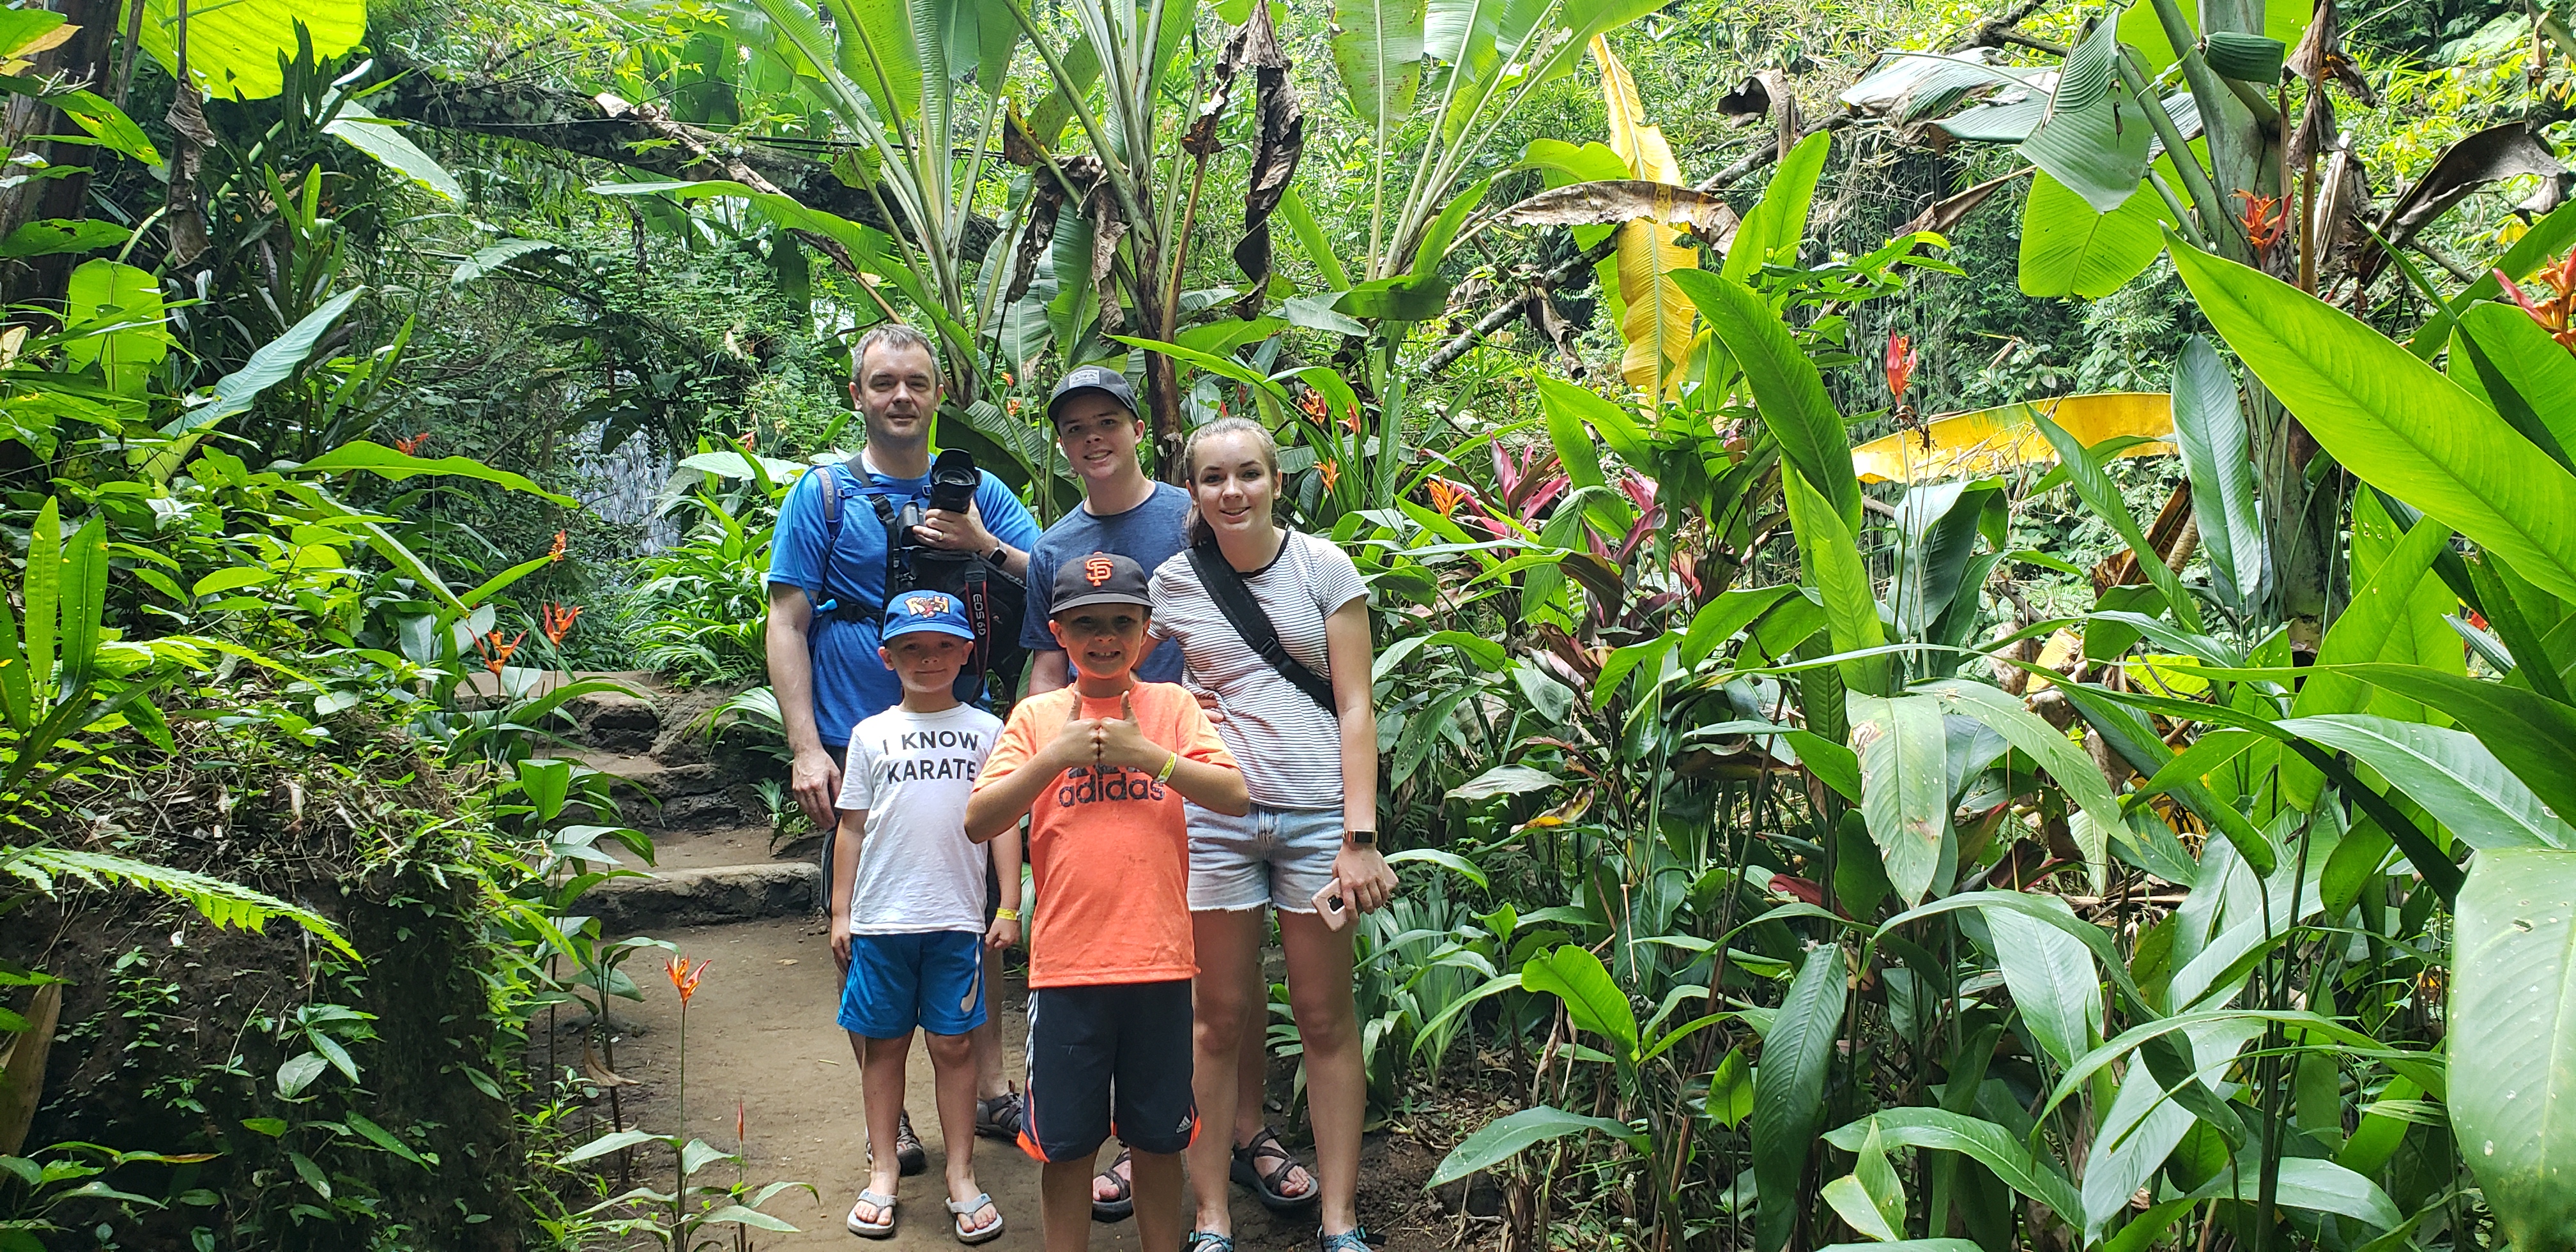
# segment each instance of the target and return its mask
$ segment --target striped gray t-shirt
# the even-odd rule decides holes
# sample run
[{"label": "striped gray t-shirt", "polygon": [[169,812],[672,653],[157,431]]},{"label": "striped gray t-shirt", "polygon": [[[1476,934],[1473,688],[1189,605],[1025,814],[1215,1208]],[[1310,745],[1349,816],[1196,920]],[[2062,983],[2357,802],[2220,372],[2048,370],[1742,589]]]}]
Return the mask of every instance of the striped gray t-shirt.
[{"label": "striped gray t-shirt", "polygon": [[[1275,809],[1340,809],[1343,799],[1338,718],[1318,705],[1247,646],[1200,581],[1186,550],[1163,563],[1151,577],[1153,634],[1179,641],[1185,661],[1184,683],[1195,692],[1214,692],[1221,715],[1215,729],[1244,772],[1251,800]],[[1271,622],[1287,654],[1330,681],[1325,620],[1332,612],[1369,594],[1349,555],[1314,536],[1291,530],[1272,564],[1243,578]]]}]

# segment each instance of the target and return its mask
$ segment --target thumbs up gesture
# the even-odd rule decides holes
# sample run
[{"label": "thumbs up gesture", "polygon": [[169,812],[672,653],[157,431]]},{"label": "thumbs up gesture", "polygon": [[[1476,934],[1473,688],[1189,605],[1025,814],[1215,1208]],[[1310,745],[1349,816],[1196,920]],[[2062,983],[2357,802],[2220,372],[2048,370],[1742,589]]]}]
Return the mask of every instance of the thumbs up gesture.
[{"label": "thumbs up gesture", "polygon": [[1080,717],[1082,703],[1078,696],[1068,704],[1065,717],[1054,739],[1046,745],[1044,752],[1057,771],[1098,763],[1097,721]]},{"label": "thumbs up gesture", "polygon": [[1134,708],[1131,694],[1122,697],[1120,716],[1096,722],[1095,741],[1098,761],[1105,766],[1139,769],[1151,772],[1159,769],[1171,754],[1169,749],[1155,743],[1144,735]]}]

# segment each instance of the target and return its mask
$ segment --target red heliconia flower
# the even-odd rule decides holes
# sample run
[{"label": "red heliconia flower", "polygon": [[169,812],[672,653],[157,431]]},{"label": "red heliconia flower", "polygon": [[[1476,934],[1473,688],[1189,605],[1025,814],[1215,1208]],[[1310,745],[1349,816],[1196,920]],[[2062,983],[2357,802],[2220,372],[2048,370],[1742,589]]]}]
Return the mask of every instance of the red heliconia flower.
[{"label": "red heliconia flower", "polygon": [[430,437],[430,432],[422,431],[406,438],[398,437],[393,440],[394,447],[406,456],[416,455],[417,451]]},{"label": "red heliconia flower", "polygon": [[568,531],[560,530],[554,534],[551,548],[548,555],[550,561],[559,562],[566,558],[567,552]]},{"label": "red heliconia flower", "polygon": [[685,957],[675,956],[666,961],[665,974],[680,995],[684,1008],[692,997],[711,960],[700,960],[693,969]]},{"label": "red heliconia flower", "polygon": [[1472,492],[1463,486],[1445,479],[1434,477],[1427,480],[1427,488],[1434,513],[1444,516],[1455,514],[1461,505],[1472,499]]},{"label": "red heliconia flower", "polygon": [[549,602],[541,605],[540,630],[550,643],[559,646],[571,630],[578,617],[583,611],[582,605],[567,606]]},{"label": "red heliconia flower", "polygon": [[738,1099],[735,1121],[738,1149],[746,1142],[746,1113],[745,1102]]},{"label": "red heliconia flower", "polygon": [[1329,419],[1329,402],[1321,392],[1310,389],[1300,396],[1297,402],[1299,409],[1317,424],[1321,424]]},{"label": "red heliconia flower", "polygon": [[1355,401],[1349,407],[1341,423],[1344,429],[1352,434],[1356,434],[1360,431],[1361,417],[1358,406]]},{"label": "red heliconia flower", "polygon": [[2272,246],[2280,239],[2286,228],[2289,205],[2284,197],[2257,196],[2248,191],[2238,190],[2234,194],[2246,203],[2240,223],[2259,260],[2267,255]]},{"label": "red heliconia flower", "polygon": [[1908,387],[1919,358],[1913,349],[1909,337],[1901,334],[1890,334],[1887,344],[1884,369],[1889,388],[1894,398],[1901,402]]},{"label": "red heliconia flower", "polygon": [[746,430],[735,438],[735,442],[743,452],[748,453],[753,452],[756,430]]}]

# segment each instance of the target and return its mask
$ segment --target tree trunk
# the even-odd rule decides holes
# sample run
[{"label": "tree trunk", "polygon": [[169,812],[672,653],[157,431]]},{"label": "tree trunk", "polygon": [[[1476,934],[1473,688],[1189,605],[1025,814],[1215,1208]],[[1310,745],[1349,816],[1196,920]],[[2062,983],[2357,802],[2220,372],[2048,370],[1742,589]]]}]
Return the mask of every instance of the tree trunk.
[{"label": "tree trunk", "polygon": [[[120,5],[114,0],[60,0],[57,8],[77,30],[67,41],[36,56],[30,73],[37,76],[64,75],[74,84],[98,88],[107,86],[110,48]],[[80,173],[54,179],[31,181],[0,192],[0,238],[33,220],[86,218],[90,175]],[[0,303],[61,300],[69,273],[80,256],[62,254],[0,263]],[[31,135],[79,133],[76,125],[50,105],[22,96],[10,95],[0,119],[10,152],[22,151]],[[39,153],[49,164],[89,167],[102,160],[123,160],[102,147],[45,142]]]}]

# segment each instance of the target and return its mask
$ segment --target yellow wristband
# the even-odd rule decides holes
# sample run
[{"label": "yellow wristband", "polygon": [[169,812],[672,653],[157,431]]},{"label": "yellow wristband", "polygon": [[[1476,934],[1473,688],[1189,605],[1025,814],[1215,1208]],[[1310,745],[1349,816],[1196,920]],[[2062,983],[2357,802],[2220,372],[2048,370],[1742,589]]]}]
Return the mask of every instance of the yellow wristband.
[{"label": "yellow wristband", "polygon": [[1021,920],[1020,911],[1014,908],[997,908],[994,914],[994,920],[1001,921],[1017,922]]},{"label": "yellow wristband", "polygon": [[1164,783],[1168,781],[1177,767],[1178,759],[1177,753],[1173,752],[1169,757],[1166,763],[1154,778],[1157,783]]}]

